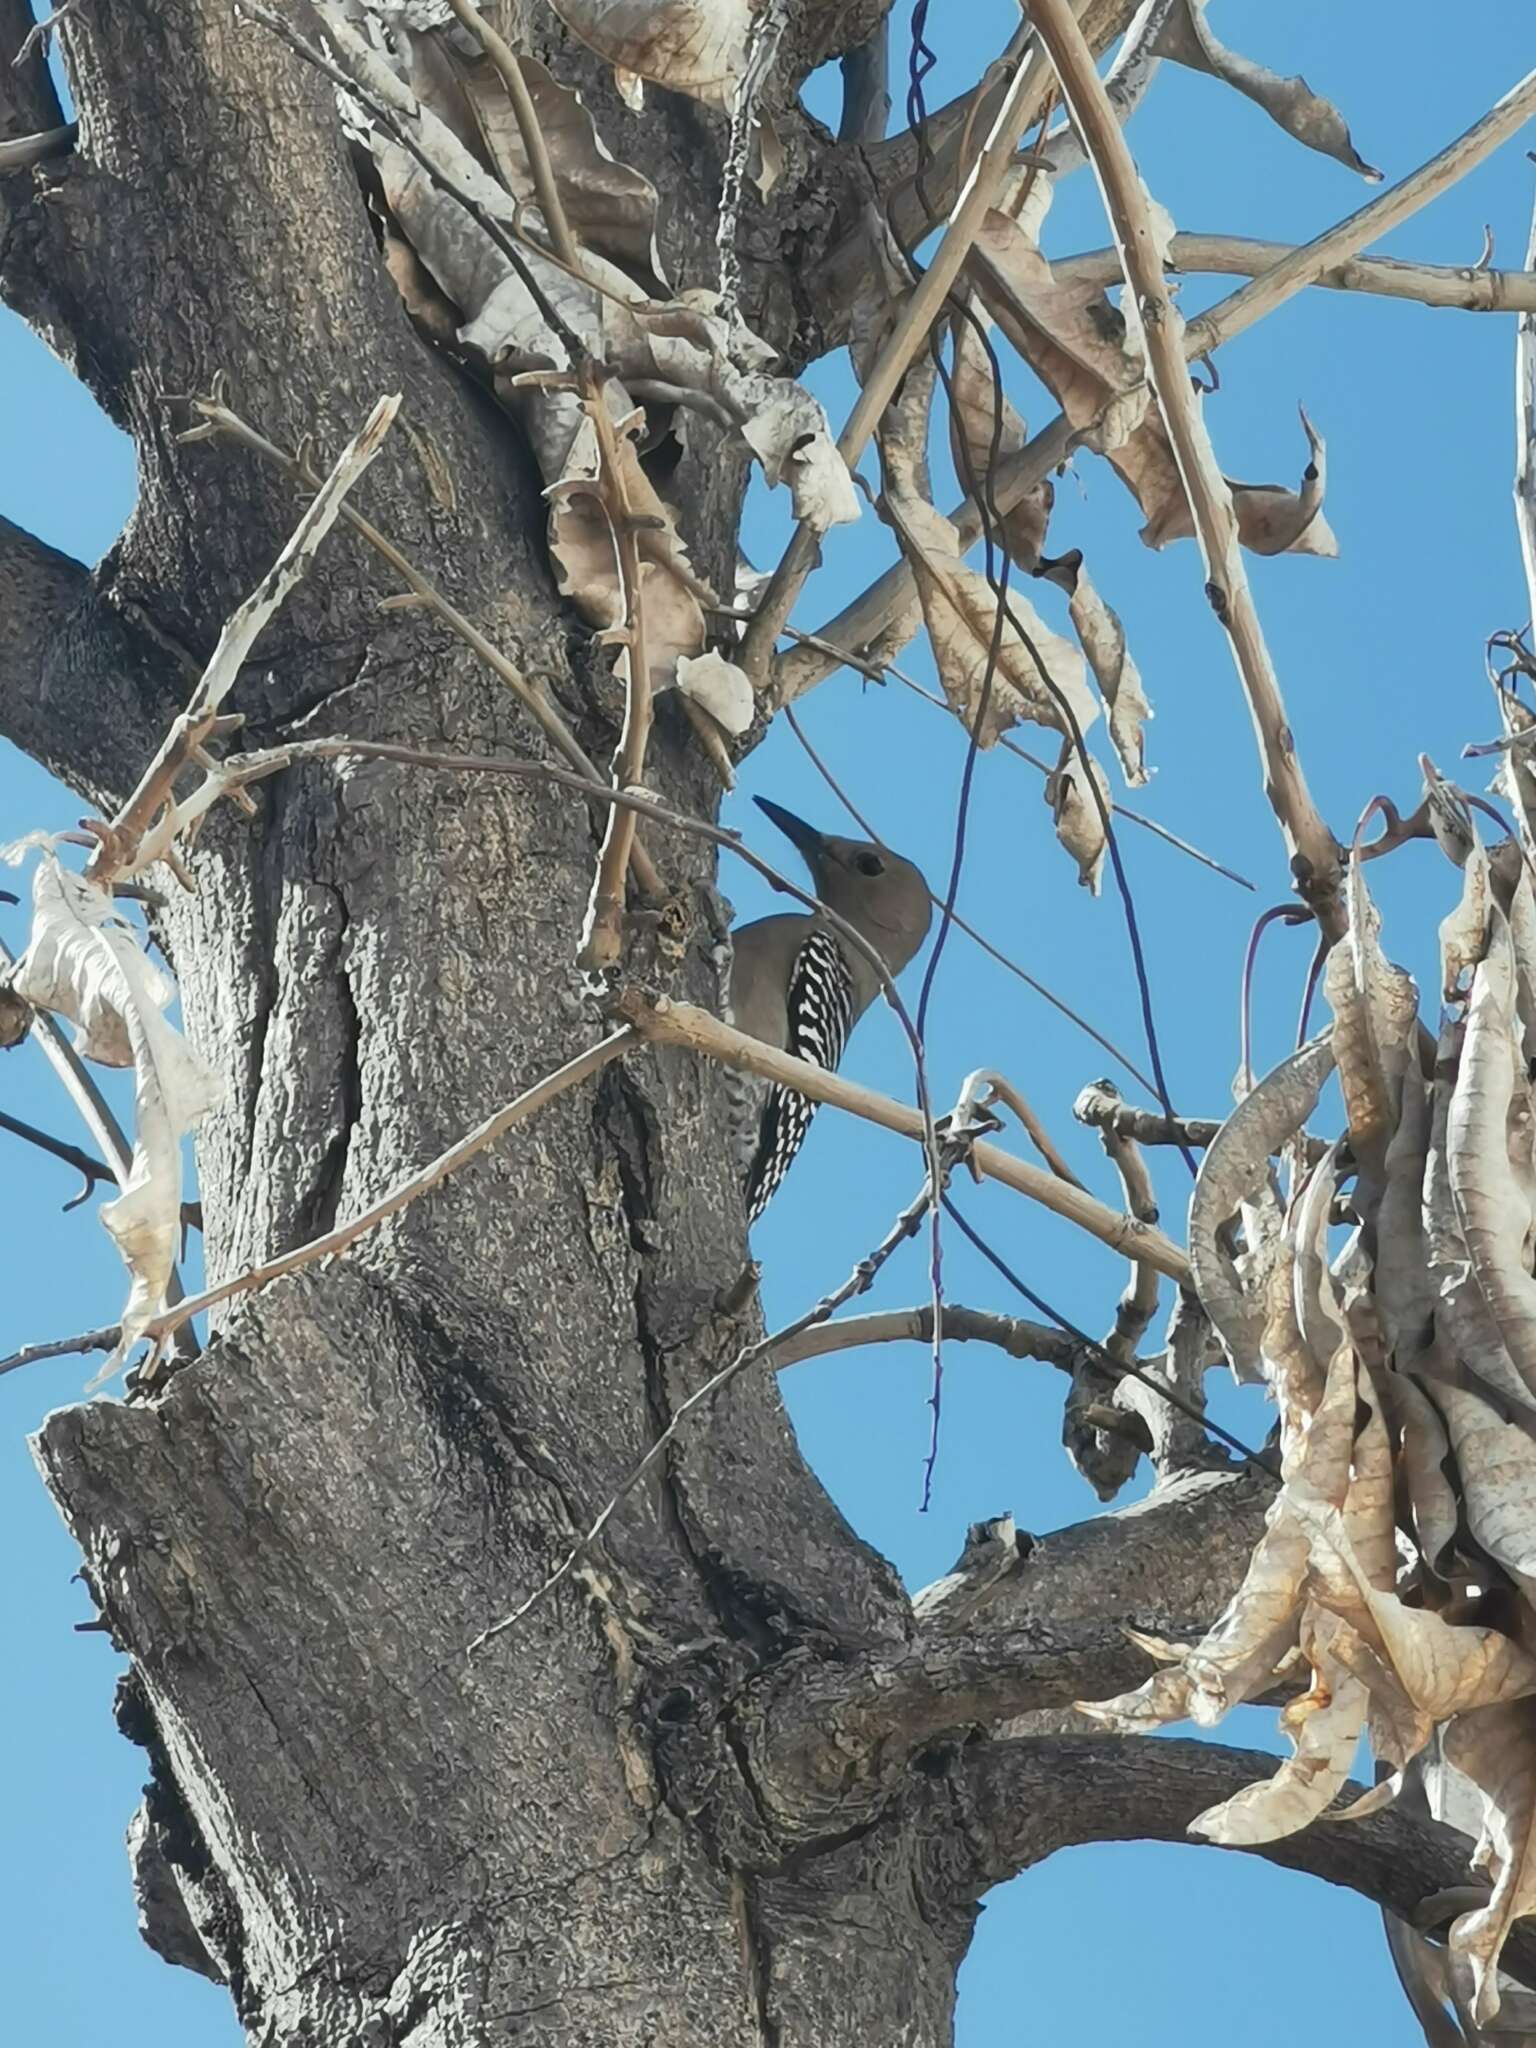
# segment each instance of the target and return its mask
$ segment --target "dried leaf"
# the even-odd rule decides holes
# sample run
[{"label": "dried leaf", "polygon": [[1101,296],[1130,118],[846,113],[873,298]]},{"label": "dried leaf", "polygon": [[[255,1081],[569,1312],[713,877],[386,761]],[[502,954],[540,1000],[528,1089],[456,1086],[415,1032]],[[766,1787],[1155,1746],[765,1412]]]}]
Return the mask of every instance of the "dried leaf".
[{"label": "dried leaf", "polygon": [[1463,983],[1482,958],[1487,945],[1489,915],[1494,906],[1488,858],[1474,827],[1472,841],[1463,865],[1463,891],[1456,909],[1440,922],[1439,937],[1442,968],[1442,995],[1447,1004],[1461,1001],[1464,995]]},{"label": "dried leaf", "polygon": [[1503,1420],[1478,1394],[1450,1384],[1436,1384],[1435,1401],[1446,1422],[1454,1453],[1468,1525],[1475,1540],[1521,1585],[1528,1598],[1536,1597],[1536,1442],[1520,1424]]},{"label": "dried leaf", "polygon": [[713,649],[698,657],[680,657],[676,665],[676,683],[679,690],[709,712],[728,734],[739,736],[749,729],[754,715],[755,701],[750,681],[744,671]]},{"label": "dried leaf", "polygon": [[[1107,842],[1102,813],[1089,788],[1081,757],[1074,748],[1067,752],[1061,764],[1046,778],[1044,796],[1051,808],[1058,841],[1077,863],[1079,883],[1097,897]],[[1089,760],[1104,810],[1108,809],[1110,794],[1107,778],[1090,755]]]},{"label": "dried leaf", "polygon": [[709,103],[728,106],[745,68],[753,11],[749,0],[551,0],[554,11],[572,32],[618,71]]},{"label": "dried leaf", "polygon": [[1399,1367],[1406,1368],[1429,1340],[1435,1297],[1423,1224],[1424,1187],[1430,1131],[1430,1095],[1414,1070],[1405,1080],[1400,1095],[1397,1124],[1385,1154],[1384,1184],[1376,1215],[1375,1298],[1386,1342]]},{"label": "dried leaf", "polygon": [[1280,127],[1307,146],[1333,158],[1372,182],[1379,181],[1382,174],[1363,160],[1354,149],[1344,119],[1329,102],[1312,92],[1301,77],[1286,78],[1220,45],[1204,20],[1204,0],[1174,0],[1173,9],[1151,44],[1152,53],[1221,80],[1258,104]]},{"label": "dried leaf", "polygon": [[1189,1249],[1198,1294],[1235,1366],[1252,1373],[1260,1372],[1259,1349],[1264,1330],[1265,1306],[1261,1292],[1247,1293],[1239,1283],[1216,1233],[1246,1199],[1265,1181],[1271,1154],[1303,1127],[1335,1062],[1327,1037],[1311,1041],[1265,1077],[1225,1122],[1203,1158],[1190,1208]]},{"label": "dried leaf", "polygon": [[885,508],[912,568],[946,698],[965,724],[973,727],[981,714],[984,681],[992,669],[990,697],[977,737],[985,748],[1019,720],[1029,720],[1070,736],[1070,726],[1060,700],[1064,699],[1080,732],[1085,732],[1099,712],[1088,687],[1081,652],[1050,630],[1020,595],[1009,592],[1010,617],[997,635],[997,600],[982,575],[962,564],[957,534],[950,522],[919,497],[885,493]]},{"label": "dried leaf", "polygon": [[1497,1962],[1515,1920],[1536,1910],[1536,1763],[1536,1704],[1528,1700],[1466,1713],[1444,1733],[1445,1759],[1474,1783],[1483,1806],[1474,1866],[1488,1871],[1495,1885],[1487,1908],[1458,1917],[1449,1932],[1449,1951],[1470,1961],[1475,1989],[1473,2016],[1478,2026],[1489,2026],[1501,2010]]},{"label": "dried leaf", "polygon": [[223,1085],[161,1014],[174,998],[174,987],[148,960],[106,891],[65,869],[52,852],[45,852],[34,877],[32,929],[27,949],[12,978],[12,986],[31,1003],[75,1021],[80,1049],[87,1057],[135,1068],[135,1141],[131,1172],[118,1197],[103,1204],[99,1213],[129,1271],[131,1287],[122,1315],[120,1340],[93,1386],[114,1374],[148,1323],[162,1311],[179,1241],[182,1192],[181,1140],[219,1100]]},{"label": "dried leaf", "polygon": [[1388,961],[1380,945],[1380,918],[1366,888],[1358,848],[1351,854],[1346,886],[1349,928],[1346,942],[1331,948],[1325,971],[1325,994],[1336,1019],[1333,1040],[1353,1151],[1358,1159],[1384,1161],[1384,1149],[1396,1122],[1397,1101],[1417,1019],[1417,990],[1411,976]]},{"label": "dried leaf", "polygon": [[[1053,394],[1085,445],[1105,455],[1136,497],[1146,519],[1142,540],[1156,549],[1194,532],[1185,491],[1160,417],[1152,407],[1138,338],[1127,334],[1126,321],[1101,288],[1085,281],[1059,281],[1024,227],[996,209],[988,214],[966,263],[969,281],[1000,328]],[[1335,555],[1338,546],[1322,514],[1324,446],[1304,418],[1312,454],[1300,494],[1279,486],[1230,484],[1241,543],[1255,551]]]},{"label": "dried leaf", "polygon": [[1308,1693],[1288,1703],[1279,1718],[1282,1730],[1292,1742],[1293,1752],[1273,1778],[1248,1786],[1189,1821],[1188,1832],[1225,1845],[1244,1846],[1275,1840],[1306,1826],[1326,1808],[1347,1779],[1366,1717],[1367,1689],[1341,1665],[1325,1659],[1315,1668]]},{"label": "dried leaf", "polygon": [[1487,957],[1475,968],[1460,1067],[1447,1115],[1446,1140],[1449,1185],[1472,1273],[1492,1323],[1531,1397],[1536,1400],[1536,1281],[1528,1271],[1525,1248],[1532,1221],[1528,1197],[1510,1166],[1506,1133],[1518,1084],[1523,1095],[1523,1074],[1513,1016],[1514,964],[1506,919],[1495,909]]},{"label": "dried leaf", "polygon": [[1417,1546],[1431,1570],[1438,1570],[1456,1538],[1459,1518],[1456,1493],[1445,1470],[1451,1446],[1440,1411],[1414,1379],[1404,1372],[1385,1373],[1381,1382],[1389,1419],[1397,1438],[1397,1466],[1403,1480]]},{"label": "dried leaf", "polygon": [[[949,434],[957,476],[968,491],[994,467],[1024,447],[1027,436],[1023,420],[999,388],[986,347],[969,320],[957,319],[954,326],[953,359],[949,392]],[[1034,574],[1039,566],[1054,498],[1054,487],[1048,479],[1039,483],[1001,519],[1001,539],[1013,563],[1027,574]],[[987,316],[974,313],[980,322]]]},{"label": "dried leaf", "polygon": [[1039,571],[1068,591],[1071,620],[1109,711],[1109,734],[1128,786],[1142,787],[1151,779],[1145,764],[1143,724],[1154,715],[1145,694],[1139,669],[1129,652],[1122,620],[1097,592],[1084,567],[1080,550],[1074,550]]}]

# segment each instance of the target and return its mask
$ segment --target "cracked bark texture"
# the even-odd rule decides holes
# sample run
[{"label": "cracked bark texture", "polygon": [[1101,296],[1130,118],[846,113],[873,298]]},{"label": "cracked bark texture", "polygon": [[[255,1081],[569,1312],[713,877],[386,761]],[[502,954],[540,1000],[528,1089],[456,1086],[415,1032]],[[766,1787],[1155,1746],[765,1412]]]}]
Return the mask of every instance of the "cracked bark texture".
[{"label": "cracked bark texture", "polygon": [[[200,1360],[150,1403],[75,1405],[49,1418],[37,1451],[114,1638],[133,1658],[118,1712],[152,1779],[130,1843],[145,1939],[166,1958],[227,1983],[253,2043],[418,2048],[513,2040],[686,2048],[948,2042],[956,1971],[984,1889],[1107,1815],[1047,1798],[1053,1752],[1006,1728],[1141,1675],[1121,1620],[1164,1633],[1201,1626],[1231,1592],[1264,1511],[1263,1487],[1226,1471],[1189,1475],[1140,1508],[1018,1549],[1017,1567],[924,1621],[804,1467],[770,1380],[739,1380],[616,1518],[601,1551],[518,1629],[467,1661],[467,1640],[539,1584],[677,1405],[760,1326],[716,1311],[746,1253],[719,1070],[651,1051],[566,1098],[348,1255],[226,1311]],[[383,391],[402,391],[411,432],[394,434],[356,499],[559,704],[597,758],[612,750],[620,705],[550,583],[537,481],[513,425],[416,337],[380,264],[329,93],[223,0],[90,0],[59,31],[81,125],[77,149],[0,183],[0,285],[136,441],[142,496],[124,536],[92,572],[0,522],[0,729],[100,803],[129,789],[229,610],[267,569],[296,515],[290,488],[235,449],[178,445],[166,399],[228,373],[233,401],[274,440],[335,449]],[[592,1038],[571,961],[596,849],[592,819],[552,789],[366,765],[305,765],[264,786],[257,820],[218,815],[198,843],[198,895],[176,897],[160,923],[193,1039],[229,1082],[198,1147],[210,1279],[293,1245],[362,1205]],[[422,614],[378,611],[391,586],[355,537],[339,528],[236,689],[251,743],[334,732],[510,753],[540,744],[508,694]],[[785,187],[743,221],[749,312],[795,362],[838,331],[847,306],[805,279],[848,272],[847,237],[879,160],[787,111]],[[587,94],[609,143],[658,182],[671,267],[685,283],[711,276],[720,118],[658,93],[642,121],[534,0],[498,17]],[[655,845],[691,935],[679,959],[638,919],[636,965],[685,1000],[712,1002],[721,911],[706,849]],[[696,557],[718,576],[731,563],[742,469],[696,422],[674,489]],[[40,63],[9,69],[29,17],[22,0],[0,0],[0,133],[32,132],[61,118]],[[647,773],[672,803],[707,814],[714,793],[688,728],[663,701]],[[879,4],[804,0],[786,49],[802,71],[870,32]],[[1327,1873],[1401,1905],[1406,1869],[1333,1833]],[[978,1824],[1022,1750],[1009,1828]],[[1093,0],[1084,14],[1101,46],[1131,9]],[[1146,1828],[1161,1828],[1191,1782],[1189,1764]]]}]

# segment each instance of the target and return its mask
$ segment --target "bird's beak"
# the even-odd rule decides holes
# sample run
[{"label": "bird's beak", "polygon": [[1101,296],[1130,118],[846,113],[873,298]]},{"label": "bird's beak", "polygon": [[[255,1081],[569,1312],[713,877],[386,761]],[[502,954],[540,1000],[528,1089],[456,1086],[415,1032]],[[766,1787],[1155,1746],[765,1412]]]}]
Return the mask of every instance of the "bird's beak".
[{"label": "bird's beak", "polygon": [[752,800],[813,866],[825,850],[824,836],[815,828],[787,809],[758,795]]}]

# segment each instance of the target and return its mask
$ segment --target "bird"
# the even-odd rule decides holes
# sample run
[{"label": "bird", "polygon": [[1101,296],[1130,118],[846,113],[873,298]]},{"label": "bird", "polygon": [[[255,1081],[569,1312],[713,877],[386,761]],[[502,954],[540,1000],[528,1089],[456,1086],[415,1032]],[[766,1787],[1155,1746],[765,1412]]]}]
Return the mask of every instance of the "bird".
[{"label": "bird", "polygon": [[[733,932],[727,1017],[740,1031],[828,1070],[837,1069],[851,1031],[883,986],[873,966],[819,913],[783,913],[756,920]],[[929,930],[934,900],[918,867],[879,843],[826,835],[784,807],[759,795],[755,803],[802,854],[817,897],[865,938],[891,976],[898,975],[922,946]],[[749,1224],[759,1218],[800,1148],[817,1105],[799,1093],[743,1074],[737,1096],[740,1135],[739,1154]]]}]

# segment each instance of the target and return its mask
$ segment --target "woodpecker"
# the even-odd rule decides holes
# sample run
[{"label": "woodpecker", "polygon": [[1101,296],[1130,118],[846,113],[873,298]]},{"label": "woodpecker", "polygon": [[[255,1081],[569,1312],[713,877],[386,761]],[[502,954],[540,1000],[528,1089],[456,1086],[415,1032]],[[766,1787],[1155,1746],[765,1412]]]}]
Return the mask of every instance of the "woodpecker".
[{"label": "woodpecker", "polygon": [[[830,1070],[838,1066],[850,1032],[882,987],[873,967],[819,915],[787,913],[754,921],[734,933],[728,1019],[745,1033]],[[864,937],[894,977],[921,948],[930,927],[933,901],[923,876],[913,864],[876,843],[825,835],[783,807],[758,796],[755,802],[804,857],[817,896]],[[743,1076],[741,1164],[749,1222],[759,1218],[805,1138],[816,1105],[800,1094]]]}]

